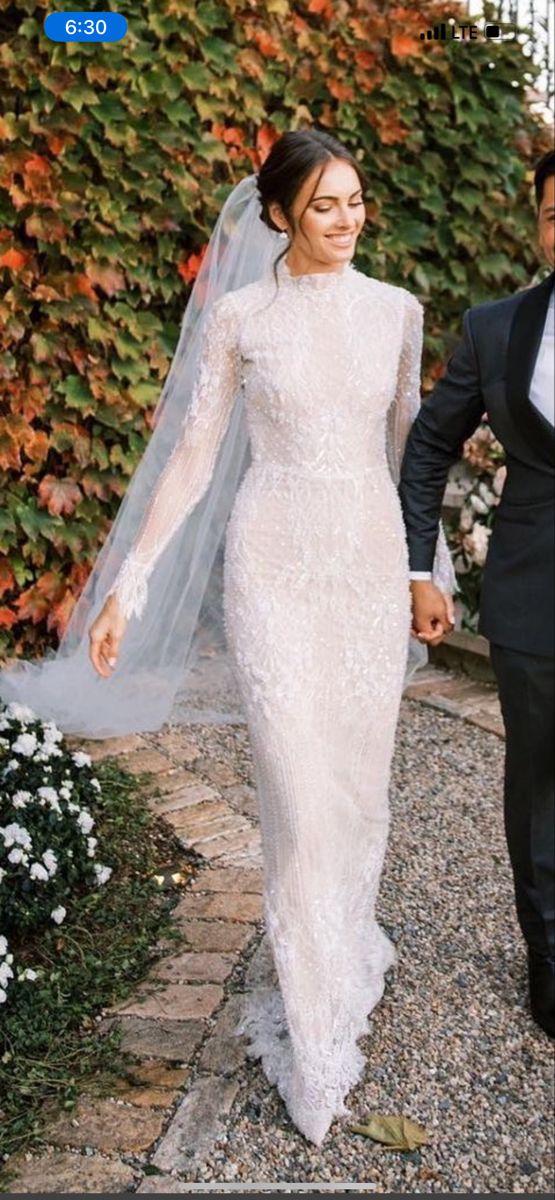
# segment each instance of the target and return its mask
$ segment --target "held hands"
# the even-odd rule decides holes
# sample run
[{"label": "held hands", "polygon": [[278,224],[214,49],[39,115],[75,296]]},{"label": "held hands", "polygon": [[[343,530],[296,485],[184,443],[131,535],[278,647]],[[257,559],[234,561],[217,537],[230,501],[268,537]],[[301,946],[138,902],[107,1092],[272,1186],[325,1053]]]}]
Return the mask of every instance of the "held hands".
[{"label": "held hands", "polygon": [[101,611],[91,626],[89,633],[89,656],[93,666],[99,675],[105,678],[110,678],[116,665],[121,641],[127,627],[128,621],[120,612],[116,596],[112,594],[107,599]]},{"label": "held hands", "polygon": [[435,646],[439,644],[443,639],[454,627],[455,622],[454,605],[452,596],[439,590],[433,582],[426,580],[412,580],[411,584],[412,606],[412,624],[411,635],[424,644]]}]

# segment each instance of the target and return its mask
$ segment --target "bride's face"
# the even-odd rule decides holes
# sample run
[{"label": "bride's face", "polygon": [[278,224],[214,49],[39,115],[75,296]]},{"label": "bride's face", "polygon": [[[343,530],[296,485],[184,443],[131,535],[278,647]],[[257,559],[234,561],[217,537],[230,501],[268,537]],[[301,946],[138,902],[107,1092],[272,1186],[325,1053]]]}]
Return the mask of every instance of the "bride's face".
[{"label": "bride's face", "polygon": [[363,227],[366,215],[362,189],[357,173],[350,164],[340,159],[333,159],[327,164],[317,184],[321,167],[316,168],[303,184],[292,206],[292,224],[286,221],[279,207],[277,211],[277,223],[288,231],[291,241],[287,262],[301,271],[338,267],[352,258],[355,252],[357,239]]}]

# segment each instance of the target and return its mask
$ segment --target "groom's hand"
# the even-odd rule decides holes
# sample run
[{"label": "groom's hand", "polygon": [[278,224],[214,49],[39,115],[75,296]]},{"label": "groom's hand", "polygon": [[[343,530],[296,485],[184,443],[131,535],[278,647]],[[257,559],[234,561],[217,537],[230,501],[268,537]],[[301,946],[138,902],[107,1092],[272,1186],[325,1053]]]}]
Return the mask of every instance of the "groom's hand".
[{"label": "groom's hand", "polygon": [[454,627],[454,612],[452,598],[442,593],[433,582],[426,580],[414,580],[410,583],[412,600],[412,636],[424,644],[435,646],[439,644],[443,639]]}]

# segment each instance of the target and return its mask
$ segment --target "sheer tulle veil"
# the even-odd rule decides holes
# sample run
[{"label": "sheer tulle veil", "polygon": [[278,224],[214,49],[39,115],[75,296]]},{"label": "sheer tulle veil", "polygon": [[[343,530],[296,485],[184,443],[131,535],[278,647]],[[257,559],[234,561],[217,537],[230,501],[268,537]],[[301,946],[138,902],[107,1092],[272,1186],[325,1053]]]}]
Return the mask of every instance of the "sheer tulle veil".
[{"label": "sheer tulle veil", "polygon": [[100,678],[90,662],[88,633],[121,564],[134,542],[150,495],[170,455],[190,405],[203,330],[213,302],[224,293],[259,279],[272,266],[285,242],[262,221],[255,173],[241,180],[227,198],[218,217],[187,304],[174,357],[154,414],[154,429],[60,643],[39,662],[21,661],[0,673],[0,698],[29,705],[39,716],[54,720],[64,732],[99,738],[156,729],[170,719],[174,704],[180,720],[228,720],[234,716],[234,691],[226,660],[221,598],[221,563],[225,528],[237,488],[248,463],[248,436],[240,391],[209,487],[198,505],[181,526],[155,567],[146,608],[140,622],[131,617],[122,643],[117,666],[110,678]]},{"label": "sheer tulle veil", "polygon": [[[158,729],[167,721],[211,723],[242,719],[226,650],[222,605],[222,562],[225,530],[236,492],[249,460],[248,433],[241,390],[237,394],[231,418],[209,486],[195,509],[190,513],[159,558],[149,584],[147,605],[140,621],[130,618],[112,677],[100,678],[89,660],[89,630],[137,534],[151,493],[172,451],[191,402],[202,333],[212,305],[220,295],[257,280],[270,271],[285,242],[262,221],[256,174],[251,174],[232,189],[217,220],[186,308],[176,350],[154,416],[154,429],[56,652],[52,650],[38,663],[21,661],[0,672],[0,698],[25,704],[44,719],[54,720],[62,731],[96,739]],[[427,658],[424,648],[411,640],[407,676]]]}]

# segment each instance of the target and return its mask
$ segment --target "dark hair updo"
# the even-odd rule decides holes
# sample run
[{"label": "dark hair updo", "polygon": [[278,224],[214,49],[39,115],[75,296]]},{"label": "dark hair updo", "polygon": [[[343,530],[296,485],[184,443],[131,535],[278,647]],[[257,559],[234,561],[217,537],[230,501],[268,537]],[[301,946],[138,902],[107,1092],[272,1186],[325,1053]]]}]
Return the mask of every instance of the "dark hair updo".
[{"label": "dark hair updo", "polygon": [[[295,199],[306,180],[317,167],[321,167],[314,189],[315,193],[326,165],[333,159],[340,159],[352,166],[358,177],[363,190],[367,189],[367,180],[355,156],[328,132],[312,129],[285,132],[274,144],[257,175],[257,185],[261,203],[260,219],[272,230],[279,231],[269,212],[270,203],[277,202],[290,224],[294,225],[292,210]],[[278,257],[275,266],[288,250],[287,245]],[[302,219],[312,195],[299,219],[299,225],[302,229]]]}]

